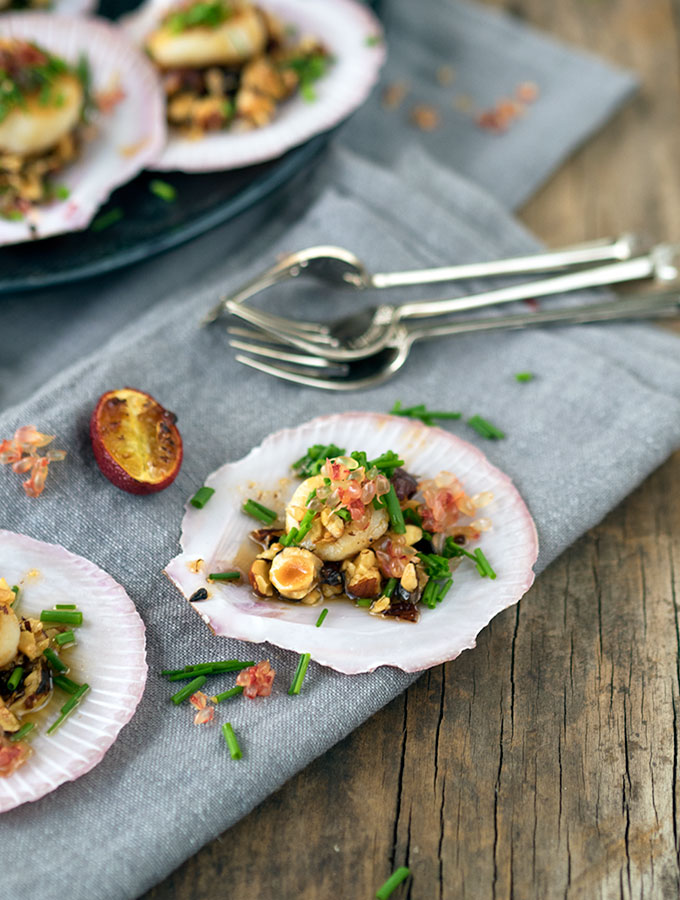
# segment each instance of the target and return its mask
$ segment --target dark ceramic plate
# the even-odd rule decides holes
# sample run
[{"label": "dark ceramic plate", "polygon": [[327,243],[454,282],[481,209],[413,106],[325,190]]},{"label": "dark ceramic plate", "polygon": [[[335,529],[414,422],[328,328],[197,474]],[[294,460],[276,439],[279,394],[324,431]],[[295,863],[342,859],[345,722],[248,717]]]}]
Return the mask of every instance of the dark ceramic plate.
[{"label": "dark ceramic plate", "polygon": [[[273,161],[234,171],[186,175],[178,173],[142,174],[116,191],[98,215],[119,207],[124,216],[112,226],[99,232],[87,230],[5,248],[0,251],[0,294],[46,288],[114,271],[179,245],[231,219],[267,196],[312,162],[329,141],[330,132],[318,136]],[[110,18],[116,18],[138,5],[132,0],[101,0],[99,13]],[[176,201],[169,203],[152,194],[147,185],[156,176],[176,187]],[[377,0],[369,5],[378,6]]]}]

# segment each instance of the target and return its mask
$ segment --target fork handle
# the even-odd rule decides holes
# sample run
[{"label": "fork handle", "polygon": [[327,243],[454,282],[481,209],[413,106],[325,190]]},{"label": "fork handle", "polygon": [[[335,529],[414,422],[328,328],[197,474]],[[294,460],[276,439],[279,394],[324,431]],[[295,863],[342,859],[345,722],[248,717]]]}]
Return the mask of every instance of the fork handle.
[{"label": "fork handle", "polygon": [[419,318],[439,315],[565,292],[647,278],[654,276],[662,280],[670,281],[677,277],[678,272],[674,264],[676,249],[668,245],[658,245],[649,254],[627,261],[593,268],[537,281],[519,284],[469,296],[444,300],[414,302],[396,308],[397,319]]},{"label": "fork handle", "polygon": [[409,329],[409,338],[411,342],[453,335],[519,329],[544,325],[582,324],[618,320],[655,318],[680,313],[680,290],[647,294],[643,294],[626,297],[617,301],[552,311],[517,314],[499,317],[454,322],[438,326],[429,326]]},{"label": "fork handle", "polygon": [[508,275],[519,275],[551,271],[600,262],[623,261],[631,258],[638,248],[639,242],[634,234],[624,234],[615,239],[606,238],[557,250],[505,259],[425,269],[386,273],[377,273],[367,278],[367,287],[379,289]]}]

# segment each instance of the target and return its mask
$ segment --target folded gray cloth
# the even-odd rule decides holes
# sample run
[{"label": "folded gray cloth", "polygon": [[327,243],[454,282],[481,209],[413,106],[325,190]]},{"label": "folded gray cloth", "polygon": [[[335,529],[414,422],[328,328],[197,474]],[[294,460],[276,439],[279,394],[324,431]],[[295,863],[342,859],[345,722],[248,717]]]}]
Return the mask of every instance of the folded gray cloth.
[{"label": "folded gray cloth", "polygon": [[[339,138],[346,146],[386,163],[395,160],[405,145],[416,142],[446,165],[486,186],[503,204],[513,207],[524,201],[567,155],[606,120],[634,89],[634,77],[533,31],[519,21],[487,8],[443,0],[386,0],[382,5],[388,35],[389,55],[381,86],[365,107],[344,128]],[[258,216],[245,216],[170,254],[120,273],[83,284],[17,297],[3,297],[0,303],[0,331],[4,347],[0,367],[0,409],[25,398],[59,370],[94,350],[111,335],[182,284],[199,285],[225,258],[225,246],[233,247],[232,235],[246,236]],[[454,98],[468,95],[481,107],[489,106],[527,80],[535,81],[541,94],[526,116],[501,137],[481,130],[470,115],[454,109]],[[425,135],[408,124],[409,111],[415,102],[434,103],[442,114],[441,128]],[[398,80],[407,84],[410,92],[399,110],[387,112],[381,104],[382,88]],[[298,197],[298,209],[311,202],[324,184],[318,177],[309,184],[307,172],[287,193]],[[290,204],[280,193],[264,205],[264,220],[275,217]],[[455,69],[454,84],[444,87],[437,80],[437,68],[445,63]],[[114,231],[102,233],[101,240],[115,239]],[[342,245],[349,241],[347,233],[339,238]],[[477,257],[473,247],[469,259]]]},{"label": "folded gray cloth", "polygon": [[[541,543],[539,570],[635,487],[680,444],[680,377],[676,338],[645,326],[600,326],[467,337],[416,348],[406,368],[391,383],[370,392],[340,397],[276,382],[236,364],[221,327],[199,328],[198,317],[213,303],[217,289],[234,288],[278,252],[315,243],[344,243],[348,234],[371,267],[392,268],[466,259],[472,248],[485,254],[521,253],[536,246],[534,240],[485,194],[416,153],[396,162],[398,174],[389,174],[349,153],[336,151],[323,163],[326,188],[297,221],[295,199],[239,249],[236,240],[222,249],[233,256],[210,273],[214,283],[167,300],[124,330],[93,355],[60,374],[31,399],[0,416],[0,437],[29,422],[56,434],[70,457],[51,474],[46,493],[37,501],[26,500],[13,472],[0,470],[2,526],[62,544],[99,564],[127,587],[146,623],[150,671],[148,686],[137,713],[99,765],[80,780],[0,817],[0,839],[5,845],[40,846],[44,859],[69,859],[68,867],[51,866],[49,879],[33,867],[17,866],[2,874],[6,896],[83,900],[134,897],[149,887],[402,690],[414,677],[389,668],[349,679],[312,663],[299,698],[286,695],[297,657],[266,645],[255,650],[255,658],[269,657],[278,674],[273,697],[259,702],[236,700],[227,713],[239,730],[245,758],[233,763],[217,729],[197,729],[187,710],[169,704],[170,687],[157,672],[192,661],[253,653],[246,644],[214,637],[159,572],[176,552],[183,502],[216,466],[242,456],[272,429],[295,425],[317,414],[354,409],[386,411],[398,398],[407,404],[423,402],[485,416],[508,433],[504,441],[485,442],[459,421],[450,430],[476,443],[514,479],[536,519]],[[177,481],[162,493],[139,499],[119,492],[103,478],[92,457],[87,436],[87,420],[99,392],[125,383],[145,388],[177,413],[185,444],[185,461]],[[357,294],[318,289],[301,292],[300,302],[340,310],[357,306]],[[512,374],[529,369],[537,375],[530,384],[518,384]]]}]

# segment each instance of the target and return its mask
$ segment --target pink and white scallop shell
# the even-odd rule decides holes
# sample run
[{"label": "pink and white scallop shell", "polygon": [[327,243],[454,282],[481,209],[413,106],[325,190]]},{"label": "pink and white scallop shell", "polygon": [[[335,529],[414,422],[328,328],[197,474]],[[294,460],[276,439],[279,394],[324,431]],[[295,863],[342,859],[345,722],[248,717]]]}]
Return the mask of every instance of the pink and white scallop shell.
[{"label": "pink and white scallop shell", "polygon": [[31,12],[6,14],[0,17],[0,36],[22,38],[36,43],[74,65],[83,53],[90,62],[93,93],[106,93],[120,87],[124,96],[108,114],[98,113],[92,119],[98,130],[95,138],[85,143],[81,156],[54,178],[70,192],[67,199],[36,207],[21,221],[0,220],[0,246],[85,229],[113,190],[132,179],[162,151],[166,137],[164,98],[154,69],[146,57],[120,28],[103,19]]},{"label": "pink and white scallop shell", "polygon": [[[225,131],[209,134],[196,141],[170,133],[167,145],[152,167],[158,170],[175,170],[187,172],[217,171],[249,166],[279,157],[290,149],[335,126],[362,105],[376,82],[385,57],[380,23],[366,6],[353,0],[323,0],[317,3],[306,0],[257,0],[257,5],[275,14],[285,23],[320,40],[334,59],[326,75],[314,85],[315,99],[312,103],[297,95],[280,106],[273,121],[266,126],[245,132]],[[177,6],[177,0],[149,0],[139,9],[121,22],[141,47],[170,7]]]},{"label": "pink and white scallop shell", "polygon": [[[491,464],[480,450],[450,433],[403,418],[371,413],[354,412],[318,418],[298,427],[273,434],[241,460],[227,464],[210,475],[205,483],[216,492],[201,511],[187,505],[182,525],[181,553],[166,566],[166,573],[188,599],[200,588],[208,589],[209,599],[191,604],[216,634],[256,642],[268,642],[299,653],[308,652],[315,661],[347,674],[358,674],[387,664],[413,673],[455,658],[464,650],[475,647],[475,638],[497,613],[517,602],[531,586],[538,547],[536,530],[528,509],[509,477]],[[309,445],[333,442],[349,451],[359,448],[376,457],[389,448],[401,453],[408,470],[424,479],[445,470],[457,475],[469,495],[490,490],[495,499],[483,512],[494,522],[491,530],[483,534],[480,545],[497,574],[497,579],[480,578],[474,566],[461,565],[454,574],[454,585],[443,602],[434,611],[423,607],[418,624],[376,618],[346,600],[326,601],[329,612],[321,628],[314,627],[322,607],[257,599],[246,585],[207,582],[207,573],[229,570],[255,523],[239,511],[243,501],[264,491],[262,503],[278,491],[284,505],[298,482],[290,478],[290,463],[304,455]],[[205,560],[199,572],[195,571],[197,559]]]},{"label": "pink and white scallop shell", "polygon": [[131,718],[142,696],[147,674],[144,625],[126,591],[98,566],[58,545],[45,543],[17,533],[0,530],[0,572],[10,585],[21,586],[19,613],[36,615],[60,602],[75,603],[84,615],[83,625],[77,629],[77,646],[69,651],[73,679],[90,684],[91,689],[77,709],[51,737],[46,734],[46,727],[58,715],[59,705],[44,725],[40,725],[30,742],[34,752],[25,764],[8,777],[0,779],[0,813],[27,802],[36,800],[68,781],[72,781],[89,771],[102,759],[122,728]]},{"label": "pink and white scallop shell", "polygon": [[53,5],[45,12],[53,12],[62,15],[86,15],[94,12],[98,5],[98,0],[54,0]]}]

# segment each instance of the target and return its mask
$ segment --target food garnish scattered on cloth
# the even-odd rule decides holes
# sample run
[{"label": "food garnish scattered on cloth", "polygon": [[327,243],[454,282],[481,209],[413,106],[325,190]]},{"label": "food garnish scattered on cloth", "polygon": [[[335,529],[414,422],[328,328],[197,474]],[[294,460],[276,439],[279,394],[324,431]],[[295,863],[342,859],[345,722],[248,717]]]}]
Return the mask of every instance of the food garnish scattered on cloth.
[{"label": "food garnish scattered on cloth", "polygon": [[41,455],[38,451],[48,445],[54,440],[55,436],[41,433],[32,424],[17,429],[13,438],[0,441],[0,465],[11,465],[13,471],[19,474],[30,474],[29,478],[22,485],[28,497],[38,498],[44,489],[50,463],[64,460],[66,456],[66,451],[53,449],[48,450],[45,455]]},{"label": "food garnish scattered on cloth", "polygon": [[91,416],[90,433],[94,455],[101,471],[116,487],[133,494],[155,493],[168,487],[176,478],[182,463],[183,451],[182,439],[176,426],[176,416],[167,410],[147,393],[131,388],[106,391],[99,399]]},{"label": "food garnish scattered on cloth", "polygon": [[[509,479],[491,464],[477,448],[440,429],[422,424],[416,416],[452,415],[417,406],[399,416],[357,412],[325,417],[273,435],[241,461],[225,465],[211,476],[187,505],[182,528],[182,551],[165,570],[213,632],[250,641],[268,641],[351,675],[389,664],[413,672],[457,656],[498,611],[517,601],[531,584],[537,551],[535,528],[528,511]],[[321,601],[330,603],[333,613],[324,629],[315,628]],[[246,516],[256,519],[260,526],[249,537]],[[363,449],[346,454],[352,446]]]},{"label": "food garnish scattered on cloth", "polygon": [[0,812],[39,798],[66,781],[74,780],[97,765],[132,715],[142,695],[146,677],[144,625],[124,589],[97,566],[57,545],[38,541],[21,534],[0,530],[0,777]]},{"label": "food garnish scattered on cloth", "polygon": [[262,127],[272,120],[279,105],[298,91],[307,100],[314,100],[314,83],[323,76],[330,61],[327,51],[314,36],[298,35],[272,14],[244,0],[188,0],[168,10],[158,27],[146,39],[146,50],[159,69],[167,99],[168,122],[188,137],[198,139],[206,132],[220,130],[230,125],[241,130]]}]

